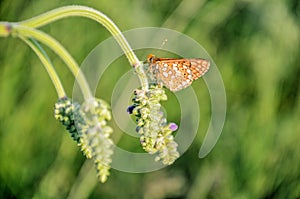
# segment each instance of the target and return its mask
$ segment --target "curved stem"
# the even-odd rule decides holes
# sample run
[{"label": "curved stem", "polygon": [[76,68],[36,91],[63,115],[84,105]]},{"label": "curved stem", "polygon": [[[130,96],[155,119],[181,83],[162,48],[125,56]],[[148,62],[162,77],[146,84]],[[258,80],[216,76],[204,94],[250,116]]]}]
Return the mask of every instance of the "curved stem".
[{"label": "curved stem", "polygon": [[115,24],[107,16],[100,12],[92,8],[84,6],[77,6],[67,6],[55,9],[30,19],[23,21],[19,23],[20,25],[27,26],[35,28],[42,26],[59,19],[71,16],[80,16],[89,18],[94,20],[98,22],[106,28],[113,36],[121,47],[129,61],[131,65],[135,67],[140,64],[138,59],[127,41],[121,32]]},{"label": "curved stem", "polygon": [[31,37],[43,43],[55,52],[65,63],[69,68],[75,77],[83,93],[85,99],[88,99],[92,97],[92,95],[88,84],[84,76],[75,60],[73,58],[63,46],[58,42],[47,34],[35,29],[16,24],[12,26],[12,29],[11,34],[20,37]]},{"label": "curved stem", "polygon": [[112,35],[116,40],[122,49],[130,63],[135,69],[140,79],[141,85],[144,90],[148,90],[148,80],[144,71],[143,67],[143,63],[139,61],[139,60],[133,51],[126,39],[122,33],[112,20],[102,13],[92,8],[84,6],[65,6],[48,12],[27,20],[20,22],[21,25],[27,26],[35,28],[39,27],[60,19],[71,16],[80,16],[89,18],[96,21],[105,27]]},{"label": "curved stem", "polygon": [[[135,69],[137,73],[140,80],[141,84],[143,90],[148,90],[148,80],[144,71],[142,62],[140,62],[127,41],[121,32],[118,28],[107,16],[100,12],[92,8],[84,6],[77,6],[67,6],[59,8],[53,10],[32,18],[30,19],[19,22],[20,25],[36,28],[50,23],[59,19],[65,18],[71,16],[80,16],[89,18],[96,21],[102,25],[111,33],[118,43],[125,54],[130,63]],[[0,36],[7,36],[10,34],[10,30],[6,30],[6,28],[11,26],[4,26],[5,22],[0,22]]]},{"label": "curved stem", "polygon": [[58,94],[58,97],[61,98],[66,96],[66,94],[61,83],[59,78],[52,64],[47,55],[41,46],[35,40],[31,41],[28,39],[22,36],[19,36],[20,39],[24,41],[27,45],[31,47],[31,48],[36,54],[39,58],[45,67],[55,87]]}]

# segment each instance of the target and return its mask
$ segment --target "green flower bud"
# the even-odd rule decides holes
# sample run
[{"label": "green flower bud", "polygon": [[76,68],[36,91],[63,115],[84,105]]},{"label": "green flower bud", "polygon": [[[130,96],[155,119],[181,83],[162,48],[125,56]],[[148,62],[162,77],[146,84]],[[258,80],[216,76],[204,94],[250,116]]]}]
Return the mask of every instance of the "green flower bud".
[{"label": "green flower bud", "polygon": [[136,89],[134,92],[134,96],[132,100],[134,104],[127,109],[127,112],[136,116],[137,126],[136,131],[141,135],[140,140],[142,146],[144,150],[151,154],[157,154],[155,160],[160,161],[164,164],[171,164],[179,157],[179,153],[177,151],[177,144],[174,140],[172,133],[177,129],[177,125],[173,123],[168,124],[166,119],[161,109],[160,100],[167,100],[167,97],[163,89],[156,85],[157,86],[152,85],[148,91],[140,90]]}]

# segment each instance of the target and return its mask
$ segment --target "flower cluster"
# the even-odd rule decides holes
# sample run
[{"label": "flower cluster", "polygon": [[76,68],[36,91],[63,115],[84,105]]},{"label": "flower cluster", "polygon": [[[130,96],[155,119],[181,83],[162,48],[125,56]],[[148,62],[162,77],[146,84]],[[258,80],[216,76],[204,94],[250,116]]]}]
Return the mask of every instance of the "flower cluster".
[{"label": "flower cluster", "polygon": [[178,126],[174,123],[168,123],[161,109],[160,100],[167,100],[167,97],[163,89],[156,85],[157,86],[151,86],[148,91],[136,89],[134,92],[134,96],[132,100],[134,104],[132,106],[128,107],[127,112],[136,116],[137,127],[136,130],[140,135],[140,141],[142,146],[144,150],[150,154],[157,154],[155,160],[160,161],[164,164],[168,165],[173,163],[179,156],[177,149],[177,144],[174,140],[172,133],[177,130]]},{"label": "flower cluster", "polygon": [[[78,122],[83,120],[80,116],[79,112],[80,108],[80,104],[76,102],[72,102],[69,98],[65,97],[62,98],[59,98],[56,104],[55,103],[54,115],[55,119],[62,123],[66,128],[69,132],[74,141],[75,141],[79,144],[81,140],[80,138],[81,130],[75,126],[80,123]],[[76,124],[75,121],[75,117],[76,119]],[[84,125],[79,125],[82,126]]]},{"label": "flower cluster", "polygon": [[111,161],[111,157],[113,153],[113,143],[110,136],[113,131],[111,127],[107,126],[107,121],[111,119],[111,115],[107,103],[102,100],[93,98],[85,102],[80,106],[80,104],[72,101],[68,98],[65,97],[58,100],[58,101],[55,105],[54,117],[58,120],[65,126],[70,133],[73,139],[76,141],[87,158],[92,158],[94,161],[97,170],[97,174],[101,182],[105,182],[109,174],[110,165]]}]

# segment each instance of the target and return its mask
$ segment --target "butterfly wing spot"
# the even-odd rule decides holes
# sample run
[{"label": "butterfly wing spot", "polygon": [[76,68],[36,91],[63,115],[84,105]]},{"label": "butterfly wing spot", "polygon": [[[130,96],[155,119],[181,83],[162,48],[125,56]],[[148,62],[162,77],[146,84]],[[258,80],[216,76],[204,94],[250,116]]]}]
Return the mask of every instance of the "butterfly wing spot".
[{"label": "butterfly wing spot", "polygon": [[163,72],[163,76],[167,78],[168,77],[168,73],[167,72]]},{"label": "butterfly wing spot", "polygon": [[189,68],[185,65],[183,65],[183,69],[186,69]]}]

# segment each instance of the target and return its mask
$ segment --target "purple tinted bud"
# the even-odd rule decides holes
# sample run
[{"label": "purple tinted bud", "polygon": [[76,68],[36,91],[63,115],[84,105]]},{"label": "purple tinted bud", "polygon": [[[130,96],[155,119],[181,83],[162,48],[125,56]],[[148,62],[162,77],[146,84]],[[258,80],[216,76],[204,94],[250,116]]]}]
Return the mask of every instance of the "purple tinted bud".
[{"label": "purple tinted bud", "polygon": [[178,125],[174,123],[170,123],[169,125],[169,129],[173,131],[176,131],[178,129]]},{"label": "purple tinted bud", "polygon": [[136,106],[134,105],[130,106],[127,108],[127,113],[132,114],[133,110]]}]

